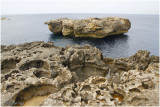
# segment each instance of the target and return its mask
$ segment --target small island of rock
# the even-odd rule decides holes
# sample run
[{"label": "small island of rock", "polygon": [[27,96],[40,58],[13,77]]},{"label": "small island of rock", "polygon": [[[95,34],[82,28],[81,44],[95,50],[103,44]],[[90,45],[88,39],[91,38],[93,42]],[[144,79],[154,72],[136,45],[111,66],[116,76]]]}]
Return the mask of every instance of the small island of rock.
[{"label": "small island of rock", "polygon": [[48,24],[49,30],[55,34],[63,34],[65,36],[85,37],[100,38],[102,38],[111,35],[122,34],[128,32],[129,28],[130,30],[131,25],[130,21],[127,19],[116,17],[108,17],[104,18],[92,18],[77,20],[79,19],[71,19],[65,18],[53,20],[51,20],[47,22],[44,23],[47,24]]},{"label": "small island of rock", "polygon": [[2,20],[11,20],[3,17],[3,18],[0,19]]}]

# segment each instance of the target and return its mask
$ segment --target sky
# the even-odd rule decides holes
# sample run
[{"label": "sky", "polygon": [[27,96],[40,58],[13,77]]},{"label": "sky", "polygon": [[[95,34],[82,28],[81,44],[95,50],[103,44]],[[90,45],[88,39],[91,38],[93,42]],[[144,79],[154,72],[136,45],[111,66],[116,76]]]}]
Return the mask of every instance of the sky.
[{"label": "sky", "polygon": [[128,14],[158,14],[159,12],[159,0],[1,0],[1,13],[2,15],[13,14],[38,14],[59,13],[109,13]]}]

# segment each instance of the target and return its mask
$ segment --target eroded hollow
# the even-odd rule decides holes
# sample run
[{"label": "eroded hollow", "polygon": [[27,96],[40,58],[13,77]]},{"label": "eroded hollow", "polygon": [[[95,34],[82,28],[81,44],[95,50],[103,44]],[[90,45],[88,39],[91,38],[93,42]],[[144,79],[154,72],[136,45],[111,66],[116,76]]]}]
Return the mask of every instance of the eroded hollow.
[{"label": "eroded hollow", "polygon": [[84,81],[91,76],[95,77],[96,76],[105,77],[108,72],[109,71],[106,71],[102,69],[94,67],[79,67],[73,70],[71,70],[71,72],[75,72],[77,76],[79,81],[82,82]]},{"label": "eroded hollow", "polygon": [[20,62],[22,60],[19,58],[9,58],[11,59],[6,59],[2,61],[1,66],[1,72],[2,74],[7,73],[12,69],[16,68],[16,64]]},{"label": "eroded hollow", "polygon": [[9,76],[10,78],[12,74],[15,74],[21,72],[18,70],[14,70],[10,71],[10,73],[6,73],[4,77],[5,77],[5,80],[8,80]]},{"label": "eroded hollow", "polygon": [[128,90],[131,92],[142,92],[137,88],[133,88],[133,89]]},{"label": "eroded hollow", "polygon": [[[42,104],[40,103],[42,102],[48,97],[45,97],[52,93],[56,92],[56,88],[52,85],[47,84],[45,85],[31,86],[27,88],[23,89],[25,90],[20,91],[15,100],[15,103],[11,106],[19,106],[17,105],[21,106],[24,105],[28,106],[29,105],[25,105],[30,103],[28,102],[40,101],[38,102],[32,103],[34,104],[29,106],[33,106],[34,106],[38,104]],[[38,99],[40,100],[37,100]]]},{"label": "eroded hollow", "polygon": [[99,78],[97,79],[93,79],[92,82],[94,84],[98,84],[105,83],[106,79],[104,78]]},{"label": "eroded hollow", "polygon": [[47,71],[40,70],[36,70],[32,73],[38,78],[44,77],[48,78],[51,78],[51,72]]},{"label": "eroded hollow", "polygon": [[[146,106],[146,102],[148,102],[150,100],[146,98],[140,98],[135,96],[131,101],[130,104],[133,105],[142,106]],[[142,102],[143,102],[143,103],[142,104]]]},{"label": "eroded hollow", "polygon": [[28,70],[32,68],[42,68],[46,70],[49,70],[49,64],[46,62],[42,60],[32,60],[23,64],[18,68],[21,70]]},{"label": "eroded hollow", "polygon": [[81,90],[87,91],[91,91],[91,87],[88,85],[84,85],[82,89]]},{"label": "eroded hollow", "polygon": [[118,101],[122,101],[124,98],[125,97],[121,94],[117,92],[115,92],[112,94],[110,95],[114,98],[112,99],[118,99]]}]

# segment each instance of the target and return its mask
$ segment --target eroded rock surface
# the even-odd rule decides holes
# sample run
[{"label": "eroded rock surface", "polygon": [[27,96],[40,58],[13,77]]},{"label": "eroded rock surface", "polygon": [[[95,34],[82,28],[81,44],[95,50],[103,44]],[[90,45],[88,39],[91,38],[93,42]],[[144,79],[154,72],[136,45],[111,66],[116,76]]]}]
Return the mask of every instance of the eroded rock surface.
[{"label": "eroded rock surface", "polygon": [[43,42],[31,42],[27,43],[18,45],[2,46],[1,55],[1,66],[2,70],[1,79],[1,98],[3,106],[10,106],[15,105],[18,103],[28,101],[27,104],[33,97],[35,98],[38,96],[45,96],[43,101],[38,103],[41,106],[95,106],[115,106],[119,105],[126,106],[159,106],[159,56],[150,56],[148,51],[142,50],[138,51],[135,55],[127,58],[118,58],[116,59],[112,58],[104,57],[99,49],[86,45],[81,46],[77,45],[71,46],[67,46],[64,48],[55,46],[52,42],[45,43]]},{"label": "eroded rock surface", "polygon": [[55,34],[61,34],[61,33],[65,36],[85,37],[102,38],[106,36],[118,34],[122,34],[128,32],[129,28],[130,30],[131,25],[130,21],[127,19],[116,17],[108,17],[104,18],[92,18],[77,20],[79,19],[72,19],[64,18],[55,20],[51,20],[47,22],[44,23],[47,24],[48,24],[49,30]]}]

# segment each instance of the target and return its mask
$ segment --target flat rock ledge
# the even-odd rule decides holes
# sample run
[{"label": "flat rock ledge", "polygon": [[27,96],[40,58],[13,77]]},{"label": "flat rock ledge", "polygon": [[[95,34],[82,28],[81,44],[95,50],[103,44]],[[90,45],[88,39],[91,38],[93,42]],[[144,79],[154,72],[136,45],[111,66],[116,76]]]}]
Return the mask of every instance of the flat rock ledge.
[{"label": "flat rock ledge", "polygon": [[127,19],[116,17],[107,17],[105,18],[92,18],[77,20],[79,19],[71,19],[65,18],[53,20],[51,20],[47,22],[44,23],[47,24],[48,24],[49,30],[55,34],[63,34],[65,36],[83,37],[101,38],[111,35],[122,34],[128,32],[129,28],[130,30],[131,25],[130,21]]},{"label": "flat rock ledge", "polygon": [[36,96],[42,96],[49,95],[43,101],[39,102],[39,106],[159,106],[159,56],[151,56],[149,52],[145,50],[140,50],[131,57],[123,58],[115,58],[104,57],[99,49],[98,49],[89,45],[78,46],[80,45],[67,46],[64,48],[55,46],[51,41],[46,43],[39,41],[22,44],[6,46],[1,46],[1,102],[2,106],[12,106],[18,103],[28,101]]}]

